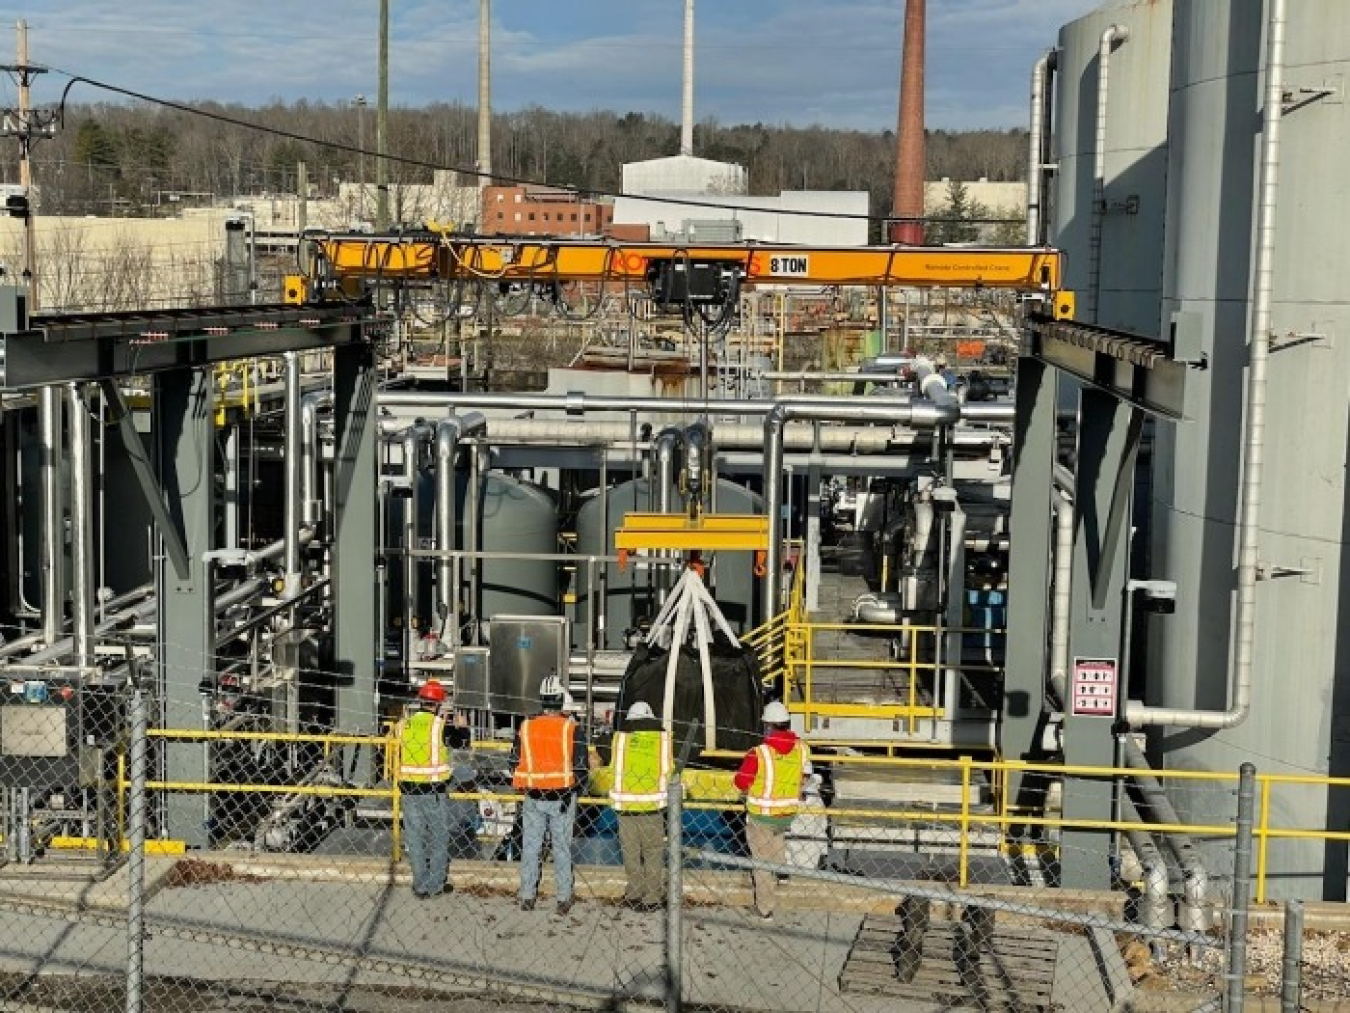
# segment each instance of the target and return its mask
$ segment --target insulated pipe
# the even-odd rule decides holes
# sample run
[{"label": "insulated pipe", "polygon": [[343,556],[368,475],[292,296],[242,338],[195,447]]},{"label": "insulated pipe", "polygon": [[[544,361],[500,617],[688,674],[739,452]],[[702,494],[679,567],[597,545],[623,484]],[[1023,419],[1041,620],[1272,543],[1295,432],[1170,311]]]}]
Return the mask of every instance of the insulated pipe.
[{"label": "insulated pipe", "polygon": [[299,355],[294,351],[284,353],[285,373],[284,511],[283,530],[285,549],[283,566],[284,596],[290,598],[299,590],[300,578],[299,534],[301,525],[301,484],[303,444],[301,382],[301,363]]},{"label": "insulated pipe", "polygon": [[72,383],[67,386],[69,405],[71,494],[73,634],[75,649],[75,662],[81,669],[92,665],[94,660],[94,546],[92,508],[93,469],[90,448],[90,417],[87,404],[78,384]]},{"label": "insulated pipe", "polygon": [[706,478],[709,468],[710,433],[706,425],[699,422],[686,427],[684,434],[684,482],[687,511],[692,515],[700,512],[704,504]]},{"label": "insulated pipe", "polygon": [[39,431],[42,519],[43,528],[41,565],[43,601],[42,607],[43,639],[49,645],[55,643],[61,635],[64,623],[64,524],[61,483],[62,397],[59,387],[49,385],[39,389]]},{"label": "insulated pipe", "polygon": [[1110,59],[1113,48],[1129,39],[1129,29],[1113,24],[1103,31],[1099,40],[1098,57],[1096,128],[1093,168],[1094,178],[1093,201],[1091,212],[1088,295],[1091,301],[1088,320],[1099,324],[1102,229],[1105,212],[1105,168]]},{"label": "insulated pipe", "polygon": [[[402,543],[405,549],[419,548],[417,484],[422,446],[432,439],[435,433],[429,424],[419,421],[405,430],[402,437],[404,476],[408,486],[408,495],[404,502]],[[406,647],[405,658],[412,658],[416,635],[413,621],[420,596],[420,561],[408,551],[404,553],[404,636]]]},{"label": "insulated pipe", "polygon": [[[454,550],[458,523],[455,472],[455,463],[459,441],[467,435],[483,431],[487,419],[479,412],[439,420],[435,432],[436,483],[435,503],[436,519],[436,546],[444,554],[437,559],[437,586],[440,606],[449,606],[456,592],[449,553]],[[441,641],[452,644],[442,623]],[[451,636],[457,638],[459,632],[454,630]]]},{"label": "insulated pipe", "polygon": [[[1184,930],[1201,932],[1209,930],[1208,903],[1208,875],[1193,841],[1188,834],[1170,831],[1159,834],[1183,871],[1183,899],[1178,911],[1179,927]],[[1146,821],[1151,817],[1158,822],[1173,826],[1180,825],[1181,821],[1165,790],[1154,775],[1146,757],[1133,738],[1127,735],[1123,737],[1125,763],[1135,772],[1132,778],[1149,811],[1141,813]]]},{"label": "insulated pipe", "polygon": [[1269,0],[1267,34],[1266,83],[1262,123],[1263,136],[1257,226],[1253,240],[1252,303],[1249,337],[1249,357],[1241,507],[1238,529],[1237,597],[1228,710],[1220,711],[1148,707],[1131,701],[1125,710],[1129,724],[1216,729],[1231,728],[1243,722],[1249,714],[1255,633],[1260,497],[1264,458],[1267,369],[1271,330],[1276,211],[1280,156],[1280,133],[1284,96],[1285,0]]},{"label": "insulated pipe", "polygon": [[671,491],[675,482],[674,475],[676,464],[676,456],[683,440],[682,432],[678,428],[670,427],[661,431],[656,440],[655,453],[657,464],[657,511],[666,515],[671,512]]},{"label": "insulated pipe", "polygon": [[1046,158],[1049,152],[1049,141],[1052,131],[1052,108],[1053,81],[1058,65],[1058,52],[1051,47],[1033,66],[1031,93],[1028,180],[1027,244],[1031,246],[1043,245],[1044,217],[1042,204],[1045,192]]},{"label": "insulated pipe", "polygon": [[1073,563],[1075,540],[1075,511],[1072,497],[1061,489],[1052,492],[1055,527],[1052,562],[1053,572],[1050,642],[1050,682],[1055,708],[1062,711],[1066,705],[1067,675],[1069,662]]},{"label": "insulated pipe", "polygon": [[[573,392],[567,394],[381,391],[377,396],[380,407],[455,411],[468,408],[500,411],[557,410],[573,415],[605,411],[625,413],[646,412],[657,414],[704,415],[711,405],[702,399],[678,398],[632,398],[609,395],[592,395]],[[787,395],[777,400],[717,401],[714,406],[716,415],[765,416],[779,403],[834,405],[859,403],[856,398],[824,395]],[[961,420],[976,422],[1012,422],[1015,406],[1010,403],[979,403],[959,406]],[[866,399],[877,404],[905,407],[910,398],[877,396]],[[508,424],[527,421],[515,419],[492,419],[490,424]],[[723,442],[719,425],[718,444]]]},{"label": "insulated pipe", "polygon": [[931,404],[840,398],[829,401],[784,399],[774,402],[764,421],[763,460],[764,512],[769,521],[769,531],[763,599],[765,621],[777,614],[782,550],[779,513],[783,495],[783,441],[786,424],[793,419],[820,421],[865,421],[929,428],[954,424],[961,416],[957,405],[940,406]]},{"label": "insulated pipe", "polygon": [[307,393],[301,400],[302,449],[301,454],[301,496],[305,524],[318,523],[321,506],[321,498],[318,494],[319,483],[318,478],[321,458],[318,425],[318,410],[332,403],[333,395],[332,389]]},{"label": "insulated pipe", "polygon": [[[1166,863],[1152,834],[1136,829],[1126,831],[1126,836],[1139,866],[1140,877],[1144,884],[1143,899],[1137,910],[1138,922],[1149,928],[1169,928],[1176,922],[1175,909],[1171,899],[1169,878]],[[1134,822],[1143,822],[1133,800],[1126,795],[1125,801],[1127,812]],[[1122,871],[1122,878],[1129,879],[1135,878]]]}]

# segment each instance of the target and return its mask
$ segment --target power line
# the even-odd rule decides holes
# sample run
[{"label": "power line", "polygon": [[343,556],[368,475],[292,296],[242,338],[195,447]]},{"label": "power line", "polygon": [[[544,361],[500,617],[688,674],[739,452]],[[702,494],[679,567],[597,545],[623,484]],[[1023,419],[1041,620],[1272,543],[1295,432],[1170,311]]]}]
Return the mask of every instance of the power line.
[{"label": "power line", "polygon": [[[462,165],[442,164],[390,153],[383,154],[338,141],[323,140],[284,129],[259,125],[236,117],[147,94],[52,67],[47,69],[70,78],[63,91],[58,112],[63,123],[67,98],[75,85],[80,83],[150,104],[280,138],[363,157],[368,154],[402,165],[435,171],[452,171],[462,176],[501,181],[524,187],[544,187],[573,193],[580,199],[585,196],[624,199],[663,205],[677,204],[681,206],[733,212],[761,212],[798,217],[886,223],[892,216],[766,207],[680,197],[664,197],[554,184],[544,181],[497,172],[484,172]],[[1022,219],[961,219],[964,224],[1001,224]],[[940,222],[948,219],[927,216],[914,220],[922,222]]]}]

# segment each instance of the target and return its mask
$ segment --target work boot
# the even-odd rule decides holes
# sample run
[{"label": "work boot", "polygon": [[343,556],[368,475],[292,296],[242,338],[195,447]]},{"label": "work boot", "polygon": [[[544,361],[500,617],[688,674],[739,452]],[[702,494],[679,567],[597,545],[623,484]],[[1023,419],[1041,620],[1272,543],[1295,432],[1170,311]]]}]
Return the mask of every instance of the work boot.
[{"label": "work boot", "polygon": [[565,916],[570,912],[575,902],[574,898],[570,897],[566,899],[558,901],[556,911],[559,916]]}]

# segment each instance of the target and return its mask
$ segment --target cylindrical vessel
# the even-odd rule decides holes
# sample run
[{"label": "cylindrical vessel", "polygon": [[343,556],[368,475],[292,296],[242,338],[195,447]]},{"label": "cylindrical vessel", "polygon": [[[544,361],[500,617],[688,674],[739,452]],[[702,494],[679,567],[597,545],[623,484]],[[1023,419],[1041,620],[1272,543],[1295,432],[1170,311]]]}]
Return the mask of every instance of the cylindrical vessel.
[{"label": "cylindrical vessel", "polygon": [[[1350,419],[1343,378],[1350,373],[1350,345],[1336,339],[1350,324],[1350,298],[1342,266],[1350,256],[1349,197],[1339,167],[1350,152],[1350,111],[1337,92],[1324,100],[1314,90],[1344,80],[1350,71],[1350,20],[1341,0],[1303,0],[1287,4],[1284,92],[1310,97],[1304,106],[1287,109],[1279,134],[1270,331],[1276,343],[1267,368],[1263,471],[1259,488],[1258,568],[1250,714],[1234,728],[1188,734],[1173,728],[1158,739],[1168,765],[1232,771],[1244,760],[1255,759],[1262,773],[1350,774],[1350,610],[1341,597],[1347,558],[1346,462]],[[1177,2],[1171,94],[1169,200],[1162,318],[1195,337],[1208,367],[1186,373],[1186,422],[1157,428],[1152,576],[1176,581],[1176,614],[1152,619],[1148,703],[1162,707],[1224,711],[1233,705],[1230,692],[1239,515],[1252,306],[1255,223],[1260,189],[1267,4],[1254,0]],[[1347,855],[1345,844],[1277,839],[1268,847],[1268,895],[1346,899]],[[1281,785],[1271,793],[1273,826],[1344,828],[1350,815],[1347,793]],[[1176,798],[1181,814],[1207,822],[1219,814],[1231,818],[1231,798],[1217,791]]]}]

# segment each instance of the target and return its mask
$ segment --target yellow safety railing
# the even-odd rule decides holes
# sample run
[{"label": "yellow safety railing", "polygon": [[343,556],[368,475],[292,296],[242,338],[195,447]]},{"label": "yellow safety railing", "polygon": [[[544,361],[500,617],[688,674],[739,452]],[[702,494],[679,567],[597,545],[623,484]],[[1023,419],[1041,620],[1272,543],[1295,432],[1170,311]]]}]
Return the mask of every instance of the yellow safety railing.
[{"label": "yellow safety railing", "polygon": [[[960,886],[970,885],[970,852],[996,833],[1004,850],[1018,845],[1026,828],[1041,828],[1053,849],[1053,835],[1066,830],[1184,834],[1214,839],[1234,838],[1236,832],[1231,812],[1209,806],[1217,821],[1176,823],[1068,818],[1053,812],[1020,810],[1009,796],[1015,777],[1037,776],[1049,782],[1069,780],[1126,781],[1137,772],[1127,768],[1080,766],[998,759],[911,757],[859,754],[837,755],[813,747],[812,758],[819,769],[834,764],[875,768],[901,782],[910,774],[949,773],[948,785],[959,785],[959,800],[944,807],[832,805],[820,813],[833,819],[876,826],[914,824],[949,826],[956,832]],[[1350,843],[1350,831],[1290,824],[1277,817],[1282,812],[1307,813],[1308,807],[1281,797],[1281,790],[1350,791],[1350,777],[1258,773],[1255,826],[1257,902],[1266,901],[1272,841],[1303,840]],[[148,780],[146,790],[201,793],[212,792],[389,799],[392,807],[392,861],[401,855],[399,791],[392,777],[387,787],[367,788],[320,785]],[[321,744],[326,751],[341,745],[368,746],[395,755],[399,742],[390,736],[152,729],[150,737],[187,742],[237,741]],[[1176,791],[1211,791],[1233,810],[1238,772],[1154,769],[1153,776]],[[730,810],[739,806],[725,770],[692,772],[688,787],[690,808]],[[126,795],[131,786],[122,756],[117,763],[117,825],[120,849],[126,849],[125,817]],[[452,793],[455,799],[508,802],[519,798],[514,792],[473,791]],[[595,772],[586,804],[606,807],[604,770]],[[739,754],[708,750],[704,759],[736,759]],[[170,850],[171,842],[154,842],[157,850]]]}]

